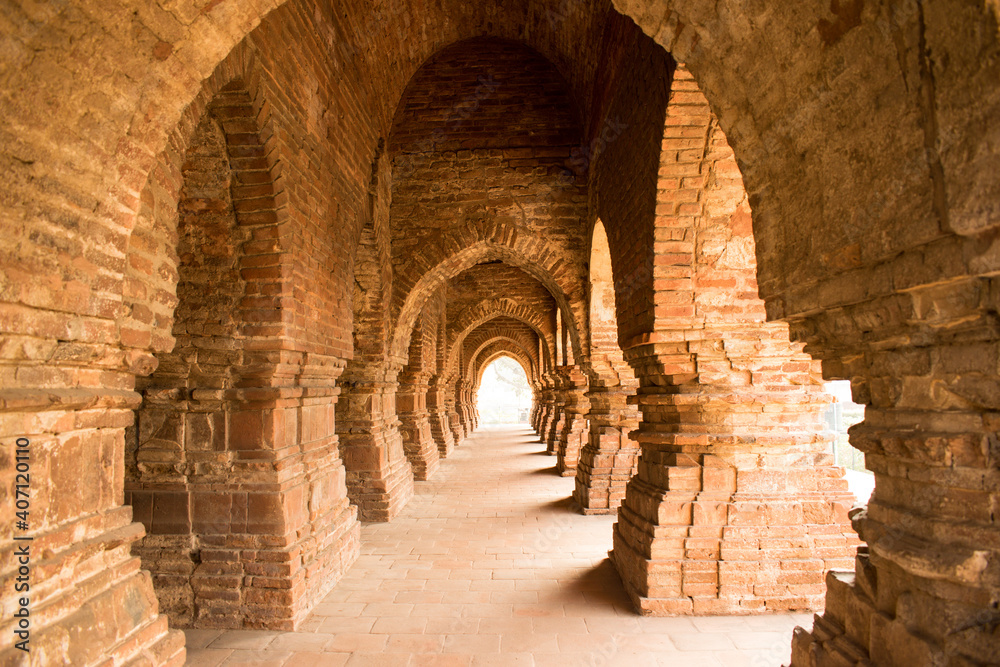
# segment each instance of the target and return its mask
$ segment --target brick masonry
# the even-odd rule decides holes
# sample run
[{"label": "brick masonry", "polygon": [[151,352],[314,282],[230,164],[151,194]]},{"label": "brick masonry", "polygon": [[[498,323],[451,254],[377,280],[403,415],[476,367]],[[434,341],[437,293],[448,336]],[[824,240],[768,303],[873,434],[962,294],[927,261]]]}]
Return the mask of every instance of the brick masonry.
[{"label": "brick masonry", "polygon": [[[991,664],[996,655],[996,335],[998,71],[995,3],[802,3],[791,9],[675,0],[618,0],[609,2],[393,5],[196,1],[93,7],[14,2],[5,10],[0,139],[4,238],[0,243],[0,429],[6,442],[28,436],[34,451],[31,531],[46,557],[34,565],[32,640],[37,664],[182,664],[183,646],[171,623],[294,628],[357,553],[357,518],[389,519],[406,503],[415,470],[432,476],[433,442],[440,458],[476,425],[474,400],[481,363],[502,352],[523,360],[536,390],[533,421],[567,473],[575,466],[583,511],[620,511],[614,558],[639,606],[651,611],[743,611],[819,604],[824,570],[841,562],[852,538],[844,523],[842,485],[819,432],[819,375],[850,379],[867,420],[851,434],[878,480],[874,497],[852,520],[864,541],[851,574],[826,575],[825,615],[796,637],[792,664]],[[478,266],[515,267],[548,291],[551,304],[496,311],[528,328],[508,338],[482,321],[459,342],[450,336],[449,281]],[[606,229],[613,273],[617,342],[633,373],[616,358],[607,321],[592,318],[591,231],[599,217]],[[0,661],[11,660],[13,539],[0,536]],[[624,501],[620,489],[636,461],[634,443],[643,450]],[[494,339],[465,348],[478,327]]]}]

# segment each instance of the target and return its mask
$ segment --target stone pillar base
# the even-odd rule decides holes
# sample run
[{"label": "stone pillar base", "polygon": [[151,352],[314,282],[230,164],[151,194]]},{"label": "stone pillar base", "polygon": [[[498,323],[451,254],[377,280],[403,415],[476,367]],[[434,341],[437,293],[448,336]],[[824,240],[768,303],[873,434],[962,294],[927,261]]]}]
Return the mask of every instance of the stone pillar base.
[{"label": "stone pillar base", "polygon": [[[849,526],[846,512],[853,501],[838,468],[734,470],[711,455],[704,455],[700,465],[675,465],[665,470],[670,490],[661,490],[636,477],[629,483],[626,499],[619,509],[611,557],[636,608],[645,615],[720,615],[819,609],[823,606],[825,571],[849,567],[858,539]],[[812,475],[813,491],[802,491]],[[738,484],[748,491],[725,492]]]},{"label": "stone pillar base", "polygon": [[[32,565],[30,604],[31,620],[29,654],[13,646],[20,640],[14,633],[16,622],[9,614],[0,621],[0,665],[32,664],[45,665],[98,665],[110,660],[116,665],[144,659],[158,665],[183,665],[185,660],[184,636],[181,632],[169,629],[167,617],[159,613],[151,576],[141,568],[139,559],[130,554],[130,546],[143,535],[142,525],[131,522],[131,508],[119,507],[104,513],[64,525],[50,532],[34,534],[32,541],[13,541],[5,548],[0,562],[16,564],[16,549],[28,547]],[[13,592],[14,571],[3,573]]]}]

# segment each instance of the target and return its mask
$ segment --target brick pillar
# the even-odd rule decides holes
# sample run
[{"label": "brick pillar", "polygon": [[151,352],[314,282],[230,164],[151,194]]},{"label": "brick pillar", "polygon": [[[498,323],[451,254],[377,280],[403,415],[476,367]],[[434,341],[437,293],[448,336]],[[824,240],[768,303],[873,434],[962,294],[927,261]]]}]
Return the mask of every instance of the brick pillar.
[{"label": "brick pillar", "polygon": [[547,416],[549,407],[545,396],[546,390],[539,390],[536,394],[535,400],[536,404],[536,412],[533,427],[536,435],[540,435],[544,430],[544,426],[547,420]]},{"label": "brick pillar", "polygon": [[471,404],[471,394],[468,381],[462,378],[457,385],[457,405],[456,405],[465,438],[472,433],[474,429],[474,423],[473,414],[474,408]]},{"label": "brick pillar", "polygon": [[455,447],[461,444],[465,436],[462,429],[456,401],[456,390],[454,380],[445,385],[444,397],[448,420],[448,425],[452,433]]},{"label": "brick pillar", "polygon": [[[46,665],[95,665],[110,658],[124,662],[144,655],[157,664],[183,665],[185,655],[183,633],[167,628],[167,616],[159,613],[152,582],[130,547],[143,536],[143,526],[133,522],[132,507],[123,504],[123,475],[116,462],[124,460],[125,426],[131,423],[140,396],[131,390],[132,380],[122,368],[116,373],[109,368],[103,373],[106,387],[56,387],[50,380],[44,387],[5,389],[0,426],[5,455],[5,536],[0,547],[0,575],[5,591],[4,617],[0,620],[0,663],[8,665],[31,664]],[[27,548],[30,561],[30,655],[16,649],[14,602],[19,596],[14,590],[19,564],[15,552]],[[30,506],[23,525],[14,524],[15,502],[16,464],[28,465]]]},{"label": "brick pillar", "polygon": [[537,432],[540,413],[540,403],[539,399],[540,389],[540,384],[535,381],[531,381],[530,383],[532,387],[532,400],[531,407],[529,411],[529,426]]},{"label": "brick pillar", "polygon": [[553,383],[551,409],[551,414],[544,437],[544,441],[546,445],[546,451],[550,454],[556,454],[559,434],[565,426],[566,421],[565,408],[566,403],[565,380],[560,373],[554,373],[552,377]]},{"label": "brick pillar", "polygon": [[565,368],[562,372],[565,378],[566,389],[564,391],[565,399],[564,412],[565,416],[563,426],[557,434],[556,450],[557,458],[556,468],[561,476],[575,476],[581,450],[587,440],[589,432],[586,417],[589,407],[587,396],[587,378],[575,364]]},{"label": "brick pillar", "polygon": [[470,433],[474,431],[478,426],[478,415],[476,403],[476,393],[472,387],[471,382],[466,384],[464,391],[465,397],[465,404]]},{"label": "brick pillar", "polygon": [[[626,308],[624,354],[640,383],[636,399],[643,418],[633,436],[642,448],[636,474],[629,483],[615,524],[612,558],[635,605],[646,614],[722,614],[819,608],[823,602],[824,572],[850,563],[857,540],[846,517],[853,502],[841,469],[835,467],[822,412],[830,399],[822,390],[819,364],[791,343],[786,325],[767,323],[764,305],[757,295],[755,249],[749,204],[731,148],[689,73],[678,67],[673,78],[662,141],[652,233],[652,273],[632,272],[641,289],[629,298],[651,298],[651,307],[638,319]],[[623,227],[614,229],[616,242],[623,243]]]},{"label": "brick pillar", "polygon": [[347,472],[347,486],[350,499],[358,506],[360,519],[367,522],[384,522],[393,519],[413,495],[413,475],[411,466],[405,455],[395,404],[399,367],[388,368],[383,364],[369,363],[349,364],[342,382],[345,390],[340,403],[340,415],[336,423]]},{"label": "brick pillar", "polygon": [[479,424],[478,399],[478,392],[470,387],[469,394],[469,403],[473,430],[478,429]]},{"label": "brick pillar", "polygon": [[802,354],[791,357],[778,331],[770,342],[759,333],[744,341],[692,341],[644,346],[643,352],[627,354],[641,383],[637,397],[643,417],[635,436],[642,449],[637,472],[629,484],[615,524],[612,558],[634,603],[645,614],[732,614],[817,608],[822,605],[825,571],[847,565],[857,541],[846,519],[852,502],[842,470],[833,465],[829,433],[824,432],[823,412],[828,400],[814,379],[819,365]]},{"label": "brick pillar", "polygon": [[432,436],[438,448],[440,458],[446,458],[453,450],[455,446],[455,440],[450,425],[445,398],[445,391],[439,383],[438,375],[431,379],[429,390],[426,395]]},{"label": "brick pillar", "polygon": [[546,443],[546,438],[548,433],[551,428],[554,411],[554,396],[551,377],[547,373],[541,380],[541,388],[537,395],[539,406],[538,423],[535,430],[539,437],[540,443]]},{"label": "brick pillar", "polygon": [[463,434],[463,438],[468,436],[473,431],[472,421],[470,412],[468,388],[466,379],[460,379],[456,385],[456,410],[458,414]]},{"label": "brick pillar", "polygon": [[628,368],[629,385],[621,386],[619,378],[626,373],[616,374],[609,379],[602,375],[592,378],[588,395],[590,409],[587,415],[590,429],[589,437],[581,452],[577,473],[574,499],[585,514],[610,514],[615,512],[624,498],[626,486],[635,471],[639,453],[639,446],[629,435],[638,425],[639,417],[637,409],[628,403],[628,399],[635,396],[635,379]]},{"label": "brick pillar", "polygon": [[400,429],[406,456],[412,467],[415,480],[425,481],[430,478],[438,468],[440,455],[438,447],[432,435],[430,416],[427,406],[428,384],[429,374],[422,373],[410,375],[405,374],[401,377],[397,400],[397,409],[401,424]]},{"label": "brick pillar", "polygon": [[453,419],[453,425],[457,427],[460,440],[464,440],[467,436],[469,432],[466,426],[467,417],[465,411],[465,407],[462,394],[462,379],[456,381],[453,393],[454,397],[454,407],[455,415]]},{"label": "brick pillar", "polygon": [[[334,426],[334,408],[339,390],[333,385],[343,366],[333,359],[330,364],[281,377],[276,374],[255,379],[262,386],[222,391],[207,389],[184,390],[149,386],[130,438],[136,469],[127,482],[125,498],[148,533],[133,549],[151,573],[162,608],[179,627],[294,629],[321,597],[329,591],[359,554],[359,531],[355,510],[347,500],[344,470]],[[294,384],[309,376],[328,386],[305,391]]]},{"label": "brick pillar", "polygon": [[985,297],[992,288],[973,280],[932,287],[913,295],[917,306],[900,314],[900,321],[921,323],[926,341],[935,328],[945,332],[941,343],[895,348],[904,337],[883,343],[894,348],[870,350],[837,375],[851,378],[856,401],[866,403],[865,420],[850,430],[850,442],[865,453],[866,466],[875,473],[876,487],[867,507],[853,514],[853,524],[867,545],[858,550],[853,572],[829,573],[825,610],[810,632],[797,628],[793,644],[793,667],[817,667],[828,664],[927,665],[1000,665],[1000,609],[1000,531],[998,507],[1000,472],[998,365],[1000,349],[995,336],[995,313]]}]

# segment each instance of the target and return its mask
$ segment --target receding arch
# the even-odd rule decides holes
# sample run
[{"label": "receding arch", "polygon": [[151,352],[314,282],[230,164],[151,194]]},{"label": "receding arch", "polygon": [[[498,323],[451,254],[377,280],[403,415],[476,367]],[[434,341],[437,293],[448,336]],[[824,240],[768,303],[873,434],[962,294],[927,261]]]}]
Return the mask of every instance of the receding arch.
[{"label": "receding arch", "polygon": [[502,307],[506,302],[502,301],[499,308],[496,304],[484,303],[479,305],[483,308],[477,306],[475,315],[462,322],[463,326],[455,336],[448,352],[447,363],[444,370],[449,374],[456,372],[462,347],[468,336],[481,327],[499,318],[506,317],[523,323],[531,328],[542,342],[542,349],[543,357],[539,360],[540,364],[553,359],[550,342],[543,330],[543,318],[534,312],[526,314],[515,308]]},{"label": "receding arch", "polygon": [[[492,401],[484,406],[481,401],[480,395],[486,371],[497,363],[504,359],[512,361],[520,372],[524,383],[522,387],[530,391],[532,404],[534,400],[534,392],[531,379],[531,359],[525,356],[526,352],[520,345],[506,340],[497,339],[487,348],[483,352],[482,357],[475,370],[471,393],[476,409],[477,423],[492,413],[496,416],[495,407]],[[518,410],[514,421],[521,422],[523,413]],[[523,396],[518,396],[518,408],[520,408],[520,400]],[[491,397],[496,398],[495,392]]]},{"label": "receding arch", "polygon": [[531,341],[497,332],[493,332],[473,349],[469,355],[465,371],[466,376],[475,379],[474,384],[478,382],[479,373],[482,367],[482,361],[481,357],[490,346],[501,344],[516,348],[527,362],[527,366],[525,369],[526,377],[530,380],[537,377],[538,361],[532,353],[530,345]]},{"label": "receding arch", "polygon": [[[437,288],[450,278],[479,263],[486,261],[499,260],[521,269],[536,279],[550,291],[558,307],[565,315],[575,355],[581,355],[583,347],[580,339],[578,323],[580,313],[575,313],[561,285],[557,282],[556,277],[563,274],[559,269],[561,263],[549,255],[541,254],[544,264],[527,258],[532,256],[523,245],[533,243],[522,235],[512,239],[508,237],[508,243],[481,241],[471,244],[452,254],[431,269],[423,273],[410,290],[399,308],[390,354],[394,358],[404,358],[413,324],[424,304]],[[545,243],[539,239],[534,239],[536,243]]]},{"label": "receding arch", "polygon": [[603,371],[617,374],[624,369],[621,349],[619,345],[615,288],[612,259],[607,233],[603,222],[598,218],[594,224],[591,236],[591,246],[589,264],[589,325],[591,366],[595,368],[600,366]]},{"label": "receding arch", "polygon": [[[240,43],[202,84],[201,92],[187,108],[168,139],[168,147],[156,159],[144,184],[138,209],[125,251],[125,274],[121,285],[125,317],[118,324],[119,332],[130,346],[156,353],[169,350],[174,343],[171,333],[177,301],[176,291],[178,279],[177,231],[184,163],[192,142],[208,116],[215,113],[217,124],[226,125],[226,159],[232,161],[234,177],[232,195],[240,206],[234,213],[238,220],[238,229],[249,229],[258,224],[278,224],[284,212],[277,204],[283,193],[282,167],[274,141],[273,121],[260,79],[260,65],[252,50]],[[280,241],[276,238],[257,243],[248,253],[259,257],[245,260],[260,267],[263,257],[281,251]],[[233,117],[226,119],[220,94],[229,95]],[[189,215],[197,215],[198,210],[190,210]],[[259,294],[272,290],[258,289]],[[250,308],[249,300],[243,307]]]},{"label": "receding arch", "polygon": [[618,341],[618,325],[612,257],[605,227],[599,217],[594,223],[591,235],[589,270],[589,310],[590,356],[587,370],[590,375],[588,425],[588,439],[581,449],[575,480],[574,499],[585,514],[606,514],[614,512],[624,499],[627,483],[638,467],[639,446],[629,435],[637,428],[640,417],[637,408],[630,403],[638,385],[634,372],[626,362]]},{"label": "receding arch", "polygon": [[524,372],[528,382],[531,382],[532,365],[526,351],[511,340],[512,346],[507,346],[508,341],[498,339],[492,344],[494,348],[485,353],[481,361],[476,367],[474,389],[477,390],[481,384],[483,375],[488,367],[495,361],[504,357],[510,358],[516,362]]},{"label": "receding arch", "polygon": [[[794,337],[808,340],[836,376],[853,378],[860,396],[872,399],[881,424],[905,424],[906,434],[927,432],[908,407],[918,404],[924,417],[951,424],[976,422],[980,413],[937,403],[927,388],[938,382],[904,382],[899,371],[911,357],[905,347],[914,332],[932,353],[953,359],[963,352],[949,336],[956,324],[989,342],[995,339],[986,275],[993,273],[995,245],[985,233],[994,225],[996,153],[991,147],[998,122],[996,3],[981,3],[955,11],[950,3],[866,4],[846,19],[820,1],[793,11],[755,14],[753,5],[709,7],[687,0],[656,3],[622,0],[618,3],[696,72],[735,147],[755,211],[761,286],[772,319],[792,320]],[[173,126],[205,75],[280,2],[234,8],[230,2],[178,8],[178,21],[163,14],[171,34],[160,36],[142,26],[156,24],[152,5],[126,12],[44,11],[33,21],[11,4],[11,66],[3,105],[4,171],[12,248],[53,226],[66,244],[15,251],[5,296],[17,308],[5,333],[47,336],[46,341],[104,345],[110,337],[129,349],[125,361],[100,362],[102,373],[74,373],[89,352],[70,352],[37,380],[23,373],[31,408],[52,408],[52,397],[71,396],[128,406],[132,374],[151,370],[133,357],[135,339],[109,325],[120,303],[103,297],[121,280],[120,253],[135,219],[142,187]],[[415,61],[476,22],[435,32],[429,21],[413,21],[424,31],[395,67],[380,67],[404,82]],[[65,257],[88,257],[95,237],[108,249],[107,269],[71,266]],[[926,618],[956,618],[954,628],[963,628],[981,609],[950,611],[941,603]],[[540,20],[525,38],[577,47],[581,40],[558,39]],[[897,440],[891,426],[870,429],[864,439],[872,449]],[[296,9],[295,19],[314,8],[305,3],[293,3],[263,22],[269,27]],[[910,640],[954,629],[945,624],[922,621]],[[928,526],[918,507],[895,510],[917,527]],[[117,509],[118,499],[81,509],[81,515]],[[907,385],[902,405],[880,387]],[[117,535],[94,531],[94,544],[119,544]],[[519,5],[513,22],[497,30],[511,31],[529,12]],[[367,49],[391,62],[396,49]],[[906,638],[902,618],[886,626]],[[500,12],[485,12],[481,25],[503,18]],[[75,514],[57,528],[83,526]],[[964,641],[955,633],[940,638],[950,646]],[[927,304],[946,303],[957,308],[945,313]],[[80,43],[89,45],[85,57],[72,57]],[[120,435],[120,424],[105,423],[109,435]],[[908,450],[925,452],[927,443],[913,441]],[[141,600],[143,588],[136,584],[126,591]],[[990,434],[972,430],[967,435],[979,442]],[[947,545],[972,553],[976,543]],[[389,117],[362,107],[360,116]],[[338,31],[323,32],[336,45]],[[14,351],[7,363],[24,363]],[[74,30],[61,29],[70,16]],[[403,10],[395,21],[413,18]],[[879,280],[866,280],[872,267]]]}]

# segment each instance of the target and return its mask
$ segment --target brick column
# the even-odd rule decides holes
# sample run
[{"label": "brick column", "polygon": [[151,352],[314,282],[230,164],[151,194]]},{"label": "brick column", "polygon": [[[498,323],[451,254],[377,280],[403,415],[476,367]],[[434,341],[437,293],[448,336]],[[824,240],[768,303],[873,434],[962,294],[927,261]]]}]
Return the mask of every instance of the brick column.
[{"label": "brick column", "polygon": [[[995,335],[995,280],[971,279],[920,289],[894,300],[896,332],[918,328],[922,345],[910,345],[911,335],[875,342],[862,354],[845,355],[838,349],[844,340],[859,341],[871,335],[856,324],[829,328],[830,321],[813,322],[812,332],[835,331],[845,338],[818,342],[830,352],[832,372],[852,380],[855,400],[866,404],[865,420],[851,429],[850,442],[865,453],[866,466],[875,474],[876,488],[866,508],[853,514],[853,524],[867,545],[859,549],[853,571],[828,574],[825,612],[817,617],[811,631],[795,630],[792,666],[811,667],[852,662],[882,665],[986,665],[1000,662],[998,634],[1000,591],[1000,529],[998,507],[1000,483],[1000,391],[1000,348]],[[883,306],[863,304],[837,321],[864,323],[862,314]]]},{"label": "brick column", "polygon": [[467,435],[472,433],[475,430],[477,421],[474,400],[470,382],[467,380],[462,383],[461,394]]},{"label": "brick column", "polygon": [[635,436],[642,448],[637,474],[630,483],[615,526],[612,558],[636,606],[647,614],[729,614],[816,608],[822,604],[824,571],[845,566],[857,541],[847,522],[847,511],[853,503],[841,470],[833,465],[829,433],[824,433],[823,412],[828,399],[811,380],[819,365],[801,354],[797,360],[784,353],[779,336],[770,351],[758,341],[744,346],[745,356],[722,352],[728,346],[709,341],[651,345],[628,354],[641,382],[637,400],[643,417]]},{"label": "brick column", "polygon": [[610,514],[615,512],[624,498],[627,483],[635,471],[639,453],[639,446],[629,435],[638,425],[639,417],[637,409],[628,403],[628,399],[635,396],[635,380],[629,368],[627,375],[631,381],[628,385],[622,386],[619,379],[626,373],[615,374],[610,380],[604,376],[597,376],[591,379],[590,388],[587,395],[591,407],[587,415],[590,430],[588,439],[581,451],[576,478],[576,486],[573,497],[585,514]]},{"label": "brick column", "polygon": [[[14,591],[15,579],[19,576],[17,550],[27,548],[30,561],[30,655],[13,646],[19,639],[12,606],[6,606],[0,625],[0,663],[13,665],[33,663],[41,665],[96,664],[115,655],[124,661],[144,654],[158,664],[181,664],[184,659],[184,634],[167,628],[167,616],[160,613],[151,580],[130,548],[144,533],[142,525],[134,522],[132,508],[123,504],[123,476],[115,462],[123,459],[125,425],[131,424],[140,396],[131,390],[132,380],[123,369],[106,368],[102,388],[44,386],[2,390],[0,430],[6,454],[5,503],[7,533],[0,551],[0,578],[4,583],[6,605],[19,597]],[[27,457],[30,505],[24,526],[13,524],[16,461],[15,451]],[[11,538],[30,535],[31,542]]]},{"label": "brick column", "polygon": [[[347,500],[344,470],[334,426],[334,408],[340,390],[333,386],[344,364],[332,358],[320,366],[256,378],[262,386],[229,390],[196,389],[191,391],[153,385],[145,389],[145,399],[129,437],[136,468],[127,481],[125,498],[148,533],[133,549],[152,574],[162,608],[179,627],[294,629],[321,597],[332,588],[359,553],[359,531],[355,509]],[[295,384],[305,379],[326,385],[304,388]],[[288,368],[296,361],[289,355]]]},{"label": "brick column", "polygon": [[427,406],[429,373],[402,375],[397,396],[397,409],[401,424],[400,429],[403,441],[404,451],[412,467],[415,480],[425,481],[430,478],[438,468],[440,455],[438,447],[432,435],[430,416]]},{"label": "brick column", "polygon": [[337,427],[347,472],[347,487],[350,498],[358,507],[361,520],[368,522],[383,522],[393,519],[413,495],[413,475],[411,466],[405,455],[395,404],[399,367],[388,368],[383,364],[371,363],[350,364],[342,382],[346,388],[341,399]]},{"label": "brick column", "polygon": [[590,407],[586,396],[587,388],[587,378],[581,371],[578,365],[565,367],[562,373],[565,378],[566,389],[564,391],[565,399],[564,412],[565,416],[563,426],[557,434],[556,450],[557,458],[556,468],[561,476],[575,476],[581,450],[586,442],[589,433],[585,416]]},{"label": "brick column", "polygon": [[537,432],[541,405],[539,400],[540,390],[540,384],[536,381],[531,381],[532,391],[532,402],[529,414],[529,426]]},{"label": "brick column", "polygon": [[535,430],[541,443],[545,443],[547,434],[551,428],[551,425],[554,412],[554,396],[551,377],[547,374],[541,378],[541,388],[537,395],[537,399],[539,404],[538,422]]},{"label": "brick column", "polygon": [[653,271],[645,285],[651,289],[653,322],[636,320],[622,348],[640,383],[636,399],[643,418],[633,435],[641,447],[637,473],[629,483],[615,526],[612,558],[635,605],[646,614],[723,614],[819,608],[823,602],[825,571],[850,564],[857,539],[846,517],[853,502],[841,469],[834,467],[830,434],[822,417],[830,398],[822,391],[820,365],[790,341],[787,325],[766,322],[764,305],[757,295],[755,249],[749,204],[731,149],[690,74],[678,66],[672,84],[662,142],[653,232]]},{"label": "brick column", "polygon": [[459,378],[456,382],[454,391],[455,401],[455,412],[457,419],[457,424],[461,440],[463,440],[468,436],[470,432],[465,393],[464,390],[464,379]]},{"label": "brick column", "polygon": [[460,445],[464,439],[465,435],[462,429],[456,402],[456,391],[454,379],[445,385],[444,393],[444,397],[448,421],[448,426],[452,433],[455,446]]},{"label": "brick column", "polygon": [[478,410],[478,392],[475,390],[470,388],[469,393],[469,403],[473,430],[478,429],[480,416]]},{"label": "brick column", "polygon": [[445,458],[451,453],[455,446],[455,440],[450,425],[445,398],[445,391],[439,383],[439,376],[431,378],[429,390],[426,395],[432,436],[438,448],[440,458]]},{"label": "brick column", "polygon": [[474,431],[474,423],[473,414],[474,408],[471,404],[471,393],[468,380],[462,379],[457,383],[457,406],[463,430],[466,437]]},{"label": "brick column", "polygon": [[544,435],[544,441],[546,445],[546,451],[551,454],[557,454],[558,437],[566,423],[566,416],[565,412],[566,396],[564,385],[565,381],[561,374],[553,373],[552,403],[551,414],[547,429]]}]

